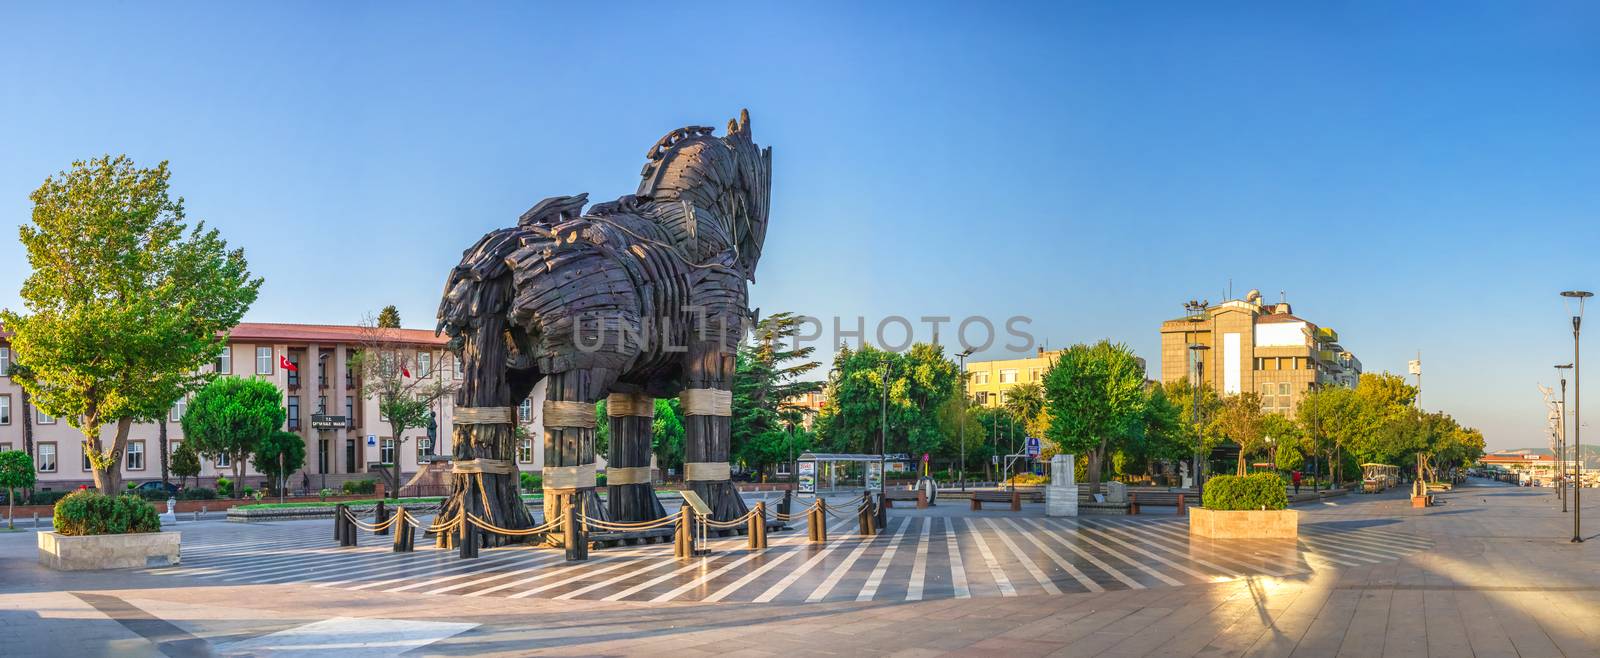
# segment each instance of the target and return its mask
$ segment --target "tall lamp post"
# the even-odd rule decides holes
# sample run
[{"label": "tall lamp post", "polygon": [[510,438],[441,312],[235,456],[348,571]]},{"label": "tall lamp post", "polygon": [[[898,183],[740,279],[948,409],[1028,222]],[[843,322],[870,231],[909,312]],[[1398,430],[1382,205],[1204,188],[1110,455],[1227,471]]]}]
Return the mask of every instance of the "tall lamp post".
[{"label": "tall lamp post", "polygon": [[[1196,442],[1192,468],[1197,497],[1203,493],[1203,430],[1200,417],[1201,399],[1203,392],[1203,367],[1204,357],[1209,346],[1197,341],[1188,346],[1194,364],[1193,375],[1191,379],[1191,393],[1193,400],[1192,418],[1195,424]],[[1191,300],[1184,305],[1188,320],[1193,328],[1190,333],[1198,330],[1199,323],[1207,321],[1209,304],[1208,300],[1201,301]]]},{"label": "tall lamp post", "polygon": [[1560,376],[1561,400],[1558,409],[1559,414],[1560,432],[1558,443],[1560,454],[1557,461],[1561,471],[1561,476],[1558,480],[1558,485],[1561,496],[1564,513],[1568,511],[1567,500],[1566,482],[1569,478],[1570,472],[1566,464],[1566,455],[1567,451],[1566,434],[1567,423],[1566,418],[1566,371],[1573,369],[1573,364],[1555,365]]},{"label": "tall lamp post", "polygon": [[889,384],[889,380],[892,363],[886,359],[884,366],[882,385],[882,402],[880,419],[879,492],[880,507],[879,524],[880,529],[884,520],[882,506],[883,495],[885,491],[886,471],[885,457],[886,453],[887,411],[887,396]]},{"label": "tall lamp post", "polygon": [[959,362],[959,373],[961,385],[961,394],[960,415],[958,428],[961,460],[960,471],[961,491],[966,491],[965,472],[966,463],[965,458],[965,442],[964,437],[966,422],[966,408],[968,400],[966,389],[967,374],[964,367],[965,359],[974,352],[970,347],[957,354]]},{"label": "tall lamp post", "polygon": [[1579,543],[1584,541],[1581,535],[1581,483],[1583,465],[1582,460],[1581,435],[1581,378],[1580,333],[1584,301],[1594,294],[1590,292],[1574,290],[1561,292],[1562,297],[1576,300],[1576,310],[1572,319],[1574,343],[1573,381],[1574,387],[1574,403],[1577,408],[1572,413],[1575,426],[1573,433],[1573,444],[1575,448],[1575,479],[1573,497],[1574,534],[1570,542]]}]

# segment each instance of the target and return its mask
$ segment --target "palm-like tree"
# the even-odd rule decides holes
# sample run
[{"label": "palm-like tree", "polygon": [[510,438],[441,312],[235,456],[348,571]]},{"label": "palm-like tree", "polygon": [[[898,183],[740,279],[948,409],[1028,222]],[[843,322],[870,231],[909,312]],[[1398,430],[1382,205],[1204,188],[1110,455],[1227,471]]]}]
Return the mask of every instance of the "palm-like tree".
[{"label": "palm-like tree", "polygon": [[1044,411],[1045,403],[1043,387],[1036,383],[1022,383],[1008,389],[1005,405],[1006,410],[1026,425],[1032,422]]}]

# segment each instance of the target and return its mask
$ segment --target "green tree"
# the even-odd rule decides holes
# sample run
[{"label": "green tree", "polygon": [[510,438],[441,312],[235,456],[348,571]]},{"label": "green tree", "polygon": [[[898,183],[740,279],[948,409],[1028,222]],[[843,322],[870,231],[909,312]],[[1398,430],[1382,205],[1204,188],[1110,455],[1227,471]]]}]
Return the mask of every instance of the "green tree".
[{"label": "green tree", "polygon": [[376,400],[381,420],[389,426],[396,463],[385,464],[380,472],[390,497],[399,498],[400,456],[408,439],[404,434],[407,430],[425,428],[433,418],[433,406],[440,399],[453,394],[458,386],[443,379],[440,368],[433,368],[425,377],[416,364],[416,346],[402,337],[397,329],[381,326],[377,320],[368,319],[362,323],[359,352],[351,359],[352,366],[361,376],[361,393],[364,398]]},{"label": "green tree", "polygon": [[655,414],[652,423],[652,449],[657,461],[657,468],[664,472],[671,469],[681,473],[685,454],[684,445],[686,433],[680,401],[676,398],[664,399],[658,398],[655,402]]},{"label": "green tree", "polygon": [[13,505],[17,490],[21,489],[25,490],[33,487],[35,483],[35,473],[32,458],[25,452],[13,450],[0,451],[0,487],[6,488],[8,512],[7,516],[8,528],[14,529],[14,509]]},{"label": "green tree", "polygon": [[201,466],[198,455],[188,441],[178,442],[177,447],[172,450],[170,467],[172,474],[180,478],[180,487],[185,487],[188,477],[196,477],[200,474]]},{"label": "green tree", "polygon": [[[1297,421],[1292,417],[1276,413],[1267,413],[1262,418],[1263,439],[1270,454],[1270,459],[1278,470],[1297,470],[1303,463],[1301,450],[1305,440],[1305,433]],[[1285,463],[1294,464],[1291,466],[1284,466]]]},{"label": "green tree", "polygon": [[387,305],[379,313],[376,319],[376,326],[382,328],[401,328],[401,320],[397,308],[393,305]]},{"label": "green tree", "polygon": [[732,388],[732,410],[730,456],[759,471],[780,460],[773,457],[783,451],[774,451],[774,443],[787,445],[783,416],[785,410],[794,409],[801,396],[822,389],[823,382],[801,379],[820,366],[820,362],[809,360],[816,348],[812,346],[798,347],[795,338],[802,329],[803,319],[790,313],[778,313],[758,323],[751,340],[742,343],[736,354],[736,370]]},{"label": "green tree", "polygon": [[1260,453],[1265,446],[1265,436],[1260,396],[1253,392],[1244,392],[1224,399],[1218,412],[1211,422],[1212,431],[1239,446],[1236,475],[1245,476],[1248,457]]},{"label": "green tree", "polygon": [[1311,390],[1303,397],[1296,410],[1297,419],[1306,432],[1305,445],[1309,454],[1318,455],[1320,463],[1326,466],[1326,475],[1336,482],[1342,480],[1343,466],[1339,454],[1351,454],[1348,447],[1360,442],[1367,429],[1362,417],[1362,405],[1354,390],[1339,385]]},{"label": "green tree", "polygon": [[1140,435],[1140,453],[1146,461],[1159,459],[1172,461],[1188,459],[1193,451],[1189,438],[1192,430],[1183,422],[1184,416],[1183,410],[1168,396],[1166,388],[1161,386],[1151,386],[1147,392]]},{"label": "green tree", "polygon": [[1022,423],[1025,436],[1042,437],[1048,425],[1048,420],[1044,412],[1045,408],[1044,389],[1039,383],[1028,382],[1015,385],[1006,391],[1005,408]]},{"label": "green tree", "polygon": [[289,475],[304,465],[306,454],[304,439],[297,434],[285,431],[275,431],[263,438],[254,448],[252,462],[257,471],[272,478],[281,502]]},{"label": "green tree", "polygon": [[[941,345],[917,342],[906,353],[893,353],[866,346],[858,350],[842,348],[836,356],[827,386],[829,404],[817,421],[818,443],[837,452],[878,453],[881,435],[885,453],[903,452],[914,455],[938,450],[950,439],[944,419],[947,404],[956,395],[960,374],[955,363],[945,356]],[[884,385],[887,371],[887,397]]]},{"label": "green tree", "polygon": [[1091,494],[1099,492],[1101,465],[1110,449],[1119,447],[1140,429],[1145,405],[1144,374],[1133,354],[1126,346],[1104,340],[1094,345],[1077,344],[1062,352],[1045,375],[1044,387],[1050,421],[1048,436],[1063,450],[1088,456],[1086,472]]},{"label": "green tree", "polygon": [[[230,461],[235,483],[242,483],[244,464],[262,441],[282,428],[286,418],[282,392],[272,383],[262,379],[231,377],[220,377],[208,384],[194,396],[181,420],[186,447],[214,459],[225,455]],[[235,498],[242,492],[242,485],[234,487]]]},{"label": "green tree", "polygon": [[[0,323],[13,333],[10,346],[28,366],[14,379],[29,393],[31,404],[79,429],[98,490],[111,495],[120,492],[120,464],[132,424],[161,417],[180,396],[203,385],[208,376],[201,373],[257,295],[261,279],[251,279],[242,250],[230,250],[216,231],[186,224],[182,199],[169,198],[167,163],[141,170],[123,155],[73,163],[72,168],[48,179],[33,194],[32,224],[19,229],[32,271],[20,292],[27,312],[0,311]],[[115,425],[108,446],[101,431],[107,423]]]}]

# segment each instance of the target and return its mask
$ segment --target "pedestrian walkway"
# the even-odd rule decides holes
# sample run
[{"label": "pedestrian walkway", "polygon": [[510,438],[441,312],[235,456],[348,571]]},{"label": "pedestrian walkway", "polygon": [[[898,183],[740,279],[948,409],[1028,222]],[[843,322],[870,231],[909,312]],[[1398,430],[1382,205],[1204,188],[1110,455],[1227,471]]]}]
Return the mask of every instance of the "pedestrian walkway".
[{"label": "pedestrian walkway", "polygon": [[833,519],[828,544],[808,544],[804,527],[771,535],[768,550],[749,551],[742,536],[710,541],[711,555],[686,561],[673,560],[671,545],[661,544],[593,550],[587,562],[565,562],[563,551],[517,546],[483,550],[477,559],[465,559],[422,540],[414,553],[392,553],[389,538],[363,534],[360,548],[338,548],[331,538],[331,522],[313,521],[198,527],[185,532],[182,566],[148,573],[229,585],[289,584],[354,591],[480,597],[649,602],[728,601],[792,603],[836,601],[899,601],[1020,596],[1172,587],[1260,576],[1291,576],[1329,567],[1367,566],[1396,560],[1431,546],[1432,540],[1398,531],[1330,522],[1302,525],[1300,540],[1267,540],[1217,543],[1189,536],[1183,519],[1110,517],[1070,519],[937,509],[892,512],[887,529],[872,538],[855,534],[855,518]]}]

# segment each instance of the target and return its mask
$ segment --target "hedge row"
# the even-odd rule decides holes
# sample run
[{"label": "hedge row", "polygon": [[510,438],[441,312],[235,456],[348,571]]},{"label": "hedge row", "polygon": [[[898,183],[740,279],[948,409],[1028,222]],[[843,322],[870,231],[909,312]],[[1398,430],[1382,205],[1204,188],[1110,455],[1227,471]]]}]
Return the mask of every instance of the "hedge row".
[{"label": "hedge row", "polygon": [[1203,505],[1206,509],[1229,511],[1252,510],[1282,510],[1288,507],[1288,498],[1284,480],[1275,473],[1257,473],[1245,476],[1216,476],[1206,479],[1204,486]]}]

